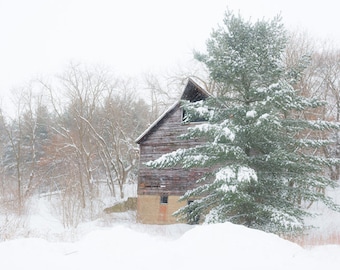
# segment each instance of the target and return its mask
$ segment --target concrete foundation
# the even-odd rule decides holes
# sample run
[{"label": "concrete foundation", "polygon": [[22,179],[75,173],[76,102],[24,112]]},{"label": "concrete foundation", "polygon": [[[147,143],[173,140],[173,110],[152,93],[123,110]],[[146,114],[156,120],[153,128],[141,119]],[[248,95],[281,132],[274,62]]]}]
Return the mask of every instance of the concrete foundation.
[{"label": "concrete foundation", "polygon": [[171,224],[178,223],[177,217],[172,216],[173,213],[182,207],[186,205],[186,201],[180,202],[178,201],[180,197],[178,196],[167,196],[167,203],[162,202],[160,195],[138,195],[137,202],[137,221],[141,223],[148,224]]}]

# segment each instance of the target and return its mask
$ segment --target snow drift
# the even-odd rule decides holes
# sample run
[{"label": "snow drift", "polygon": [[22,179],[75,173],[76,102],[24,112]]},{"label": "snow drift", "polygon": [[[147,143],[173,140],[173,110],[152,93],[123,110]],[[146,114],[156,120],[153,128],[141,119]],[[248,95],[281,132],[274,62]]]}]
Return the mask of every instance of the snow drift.
[{"label": "snow drift", "polygon": [[337,269],[340,264],[340,246],[325,246],[308,250],[272,234],[268,234],[263,232],[228,223],[223,224],[207,225],[191,227],[187,225],[157,226],[137,225],[118,225],[108,229],[97,229],[84,236],[81,240],[72,243],[62,242],[50,242],[40,239],[18,239],[0,243],[0,269],[33,269],[37,270],[72,269],[99,269],[103,270],[108,269],[149,269],[249,269],[291,269]]}]

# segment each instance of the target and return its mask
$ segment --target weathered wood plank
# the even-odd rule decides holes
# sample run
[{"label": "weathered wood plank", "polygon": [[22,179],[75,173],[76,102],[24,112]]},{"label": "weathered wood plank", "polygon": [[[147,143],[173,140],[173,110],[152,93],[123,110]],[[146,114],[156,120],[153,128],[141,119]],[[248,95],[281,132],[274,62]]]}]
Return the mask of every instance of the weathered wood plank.
[{"label": "weathered wood plank", "polygon": [[154,169],[146,167],[144,163],[148,161],[156,159],[164,154],[169,153],[178,149],[191,147],[197,145],[198,142],[179,139],[178,137],[186,132],[189,125],[182,124],[182,109],[178,106],[154,129],[152,133],[148,135],[146,139],[140,143],[139,183],[138,190],[138,194],[143,194],[154,195],[158,194],[183,195],[188,190],[196,186],[196,181],[203,175],[206,170],[201,168],[194,168],[185,170],[181,168]]}]

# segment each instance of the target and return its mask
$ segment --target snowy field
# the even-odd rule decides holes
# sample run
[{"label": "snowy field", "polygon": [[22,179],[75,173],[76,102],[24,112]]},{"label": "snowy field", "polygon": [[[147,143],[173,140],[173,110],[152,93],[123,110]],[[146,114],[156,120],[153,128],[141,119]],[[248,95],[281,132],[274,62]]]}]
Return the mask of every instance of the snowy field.
[{"label": "snowy field", "polygon": [[133,212],[121,215],[117,220],[106,220],[100,219],[94,222],[82,224],[75,230],[65,230],[57,219],[51,215],[43,201],[38,206],[36,213],[31,214],[25,225],[31,229],[24,236],[11,240],[0,242],[0,269],[9,270],[14,269],[57,270],[118,269],[149,269],[173,269],[262,269],[278,270],[283,269],[295,270],[308,269],[339,269],[340,261],[340,245],[327,245],[304,248],[274,235],[228,223],[222,224],[197,226],[181,225],[158,226],[154,225],[144,225],[133,223]]},{"label": "snowy field", "polygon": [[96,229],[84,236],[81,240],[74,242],[49,242],[45,240],[34,238],[12,240],[0,243],[0,269],[32,269],[36,270],[69,269],[99,269],[103,270],[108,269],[200,269],[268,269],[273,270],[287,269],[291,270],[298,269],[339,269],[340,261],[340,246],[325,246],[308,249],[304,249],[297,245],[273,235],[227,223],[223,224],[189,227],[185,225],[166,226],[162,228],[153,227],[156,233],[145,226],[137,226],[117,225],[110,228]]}]

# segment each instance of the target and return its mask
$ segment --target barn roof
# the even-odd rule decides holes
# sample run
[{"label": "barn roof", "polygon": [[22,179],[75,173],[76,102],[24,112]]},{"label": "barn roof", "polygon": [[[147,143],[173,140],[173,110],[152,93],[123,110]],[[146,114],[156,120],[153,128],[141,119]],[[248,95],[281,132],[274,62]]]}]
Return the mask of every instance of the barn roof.
[{"label": "barn roof", "polygon": [[180,100],[188,100],[192,102],[198,101],[206,98],[212,95],[207,91],[205,90],[199,85],[191,79],[189,78]]},{"label": "barn roof", "polygon": [[196,83],[191,79],[189,78],[187,83],[181,96],[180,100],[177,101],[171,106],[160,116],[137,138],[135,142],[139,144],[139,143],[159,125],[161,121],[167,117],[176,107],[180,105],[180,101],[183,100],[188,100],[191,102],[199,101],[208,97],[212,95],[211,94],[205,90]]}]

